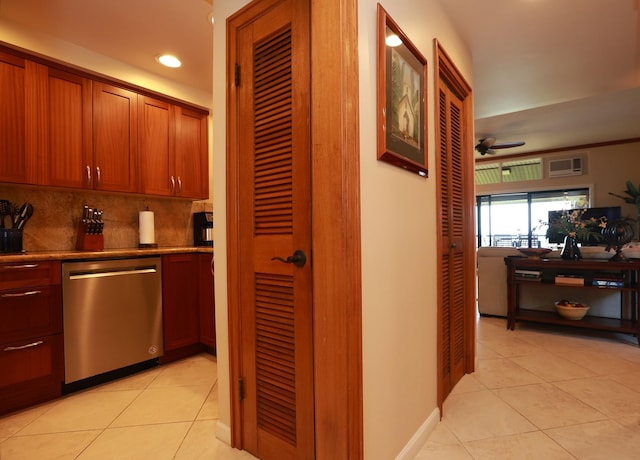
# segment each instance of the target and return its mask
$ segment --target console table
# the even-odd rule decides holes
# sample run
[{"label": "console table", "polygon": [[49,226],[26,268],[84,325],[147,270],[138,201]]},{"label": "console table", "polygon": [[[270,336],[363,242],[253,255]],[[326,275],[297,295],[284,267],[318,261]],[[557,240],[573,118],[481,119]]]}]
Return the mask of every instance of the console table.
[{"label": "console table", "polygon": [[[530,258],[511,256],[504,259],[507,266],[508,329],[513,330],[516,321],[521,321],[563,325],[582,328],[631,334],[635,335],[640,343],[639,301],[640,297],[640,259],[632,259],[613,262],[601,259],[587,259],[573,260]],[[620,292],[620,318],[608,318],[586,315],[582,320],[570,320],[562,317],[554,311],[543,311],[520,308],[520,288],[524,285],[532,285],[546,290],[551,286],[561,286],[579,290],[588,289],[596,290],[605,289]],[[555,283],[558,276],[573,277],[579,284],[571,285]],[[614,279],[618,281],[608,283],[602,282],[603,279]],[[610,284],[605,286],[593,284]]]}]

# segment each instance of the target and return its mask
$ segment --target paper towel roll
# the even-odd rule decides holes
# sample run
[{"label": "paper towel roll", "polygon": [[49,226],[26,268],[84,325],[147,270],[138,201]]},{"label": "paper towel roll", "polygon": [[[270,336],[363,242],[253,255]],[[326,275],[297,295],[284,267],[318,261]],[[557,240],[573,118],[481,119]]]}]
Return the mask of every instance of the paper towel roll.
[{"label": "paper towel roll", "polygon": [[140,244],[154,244],[155,242],[154,217],[154,213],[151,211],[139,211],[139,240]]}]

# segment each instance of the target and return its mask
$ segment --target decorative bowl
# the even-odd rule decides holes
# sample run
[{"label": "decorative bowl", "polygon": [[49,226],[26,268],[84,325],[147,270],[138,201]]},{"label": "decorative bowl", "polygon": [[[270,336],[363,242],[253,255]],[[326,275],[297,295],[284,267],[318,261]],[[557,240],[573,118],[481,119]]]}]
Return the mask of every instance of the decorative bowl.
[{"label": "decorative bowl", "polygon": [[524,254],[528,257],[533,258],[539,258],[544,255],[552,251],[552,249],[548,248],[518,248],[519,251]]},{"label": "decorative bowl", "polygon": [[590,307],[578,302],[563,300],[555,303],[556,312],[566,319],[575,320],[581,320],[586,314],[589,311]]}]

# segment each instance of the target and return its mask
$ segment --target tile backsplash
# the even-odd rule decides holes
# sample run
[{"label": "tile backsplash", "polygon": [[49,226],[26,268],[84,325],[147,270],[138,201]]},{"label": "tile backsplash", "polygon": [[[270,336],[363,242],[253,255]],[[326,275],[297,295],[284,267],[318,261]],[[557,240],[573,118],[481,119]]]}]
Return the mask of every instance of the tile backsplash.
[{"label": "tile backsplash", "polygon": [[[62,251],[75,249],[77,226],[82,217],[82,209],[84,204],[104,210],[104,249],[125,249],[138,247],[139,242],[138,220],[140,211],[147,209],[154,212],[155,240],[159,247],[193,246],[193,235],[192,212],[212,211],[212,203],[208,201],[193,201],[179,199],[120,194],[112,194],[104,192],[55,190],[23,187],[7,184],[0,184],[0,199],[5,199],[19,206],[25,202],[30,202],[34,208],[33,216],[25,225],[23,235],[23,249],[30,252],[39,251]],[[9,227],[9,216],[5,224]]]}]

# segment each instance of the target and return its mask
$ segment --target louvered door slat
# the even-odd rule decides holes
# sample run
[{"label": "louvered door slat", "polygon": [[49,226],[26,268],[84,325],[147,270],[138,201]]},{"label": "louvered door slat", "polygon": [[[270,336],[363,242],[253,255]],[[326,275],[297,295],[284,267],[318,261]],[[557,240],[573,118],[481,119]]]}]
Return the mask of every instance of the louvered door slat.
[{"label": "louvered door slat", "polygon": [[[450,259],[448,251],[443,251],[440,262],[441,268],[441,329],[441,370],[444,380],[450,379],[451,365],[451,361],[450,357],[451,351],[451,331],[450,327],[451,321],[450,309],[451,309],[449,266]],[[442,172],[439,176],[440,197],[441,203],[449,203],[449,156],[443,153],[439,158],[439,170]],[[446,95],[443,91],[439,91],[439,108],[440,128],[439,139],[441,152],[447,152],[447,144],[448,140],[447,129]],[[442,234],[442,241],[445,246],[450,245],[450,208],[444,204],[441,208],[441,222],[440,227]]]},{"label": "louvered door slat", "polygon": [[257,388],[257,415],[258,427],[272,434],[294,443],[296,430],[295,407],[295,343],[293,301],[293,282],[292,277],[256,274],[256,375],[258,383]]},{"label": "louvered door slat", "polygon": [[[291,233],[293,218],[292,203],[292,143],[291,139],[292,127],[291,54],[291,30],[287,30],[267,41],[256,46],[254,53],[254,146],[255,150],[254,167],[254,218],[256,235]],[[274,194],[278,197],[277,201],[272,200]]]}]

